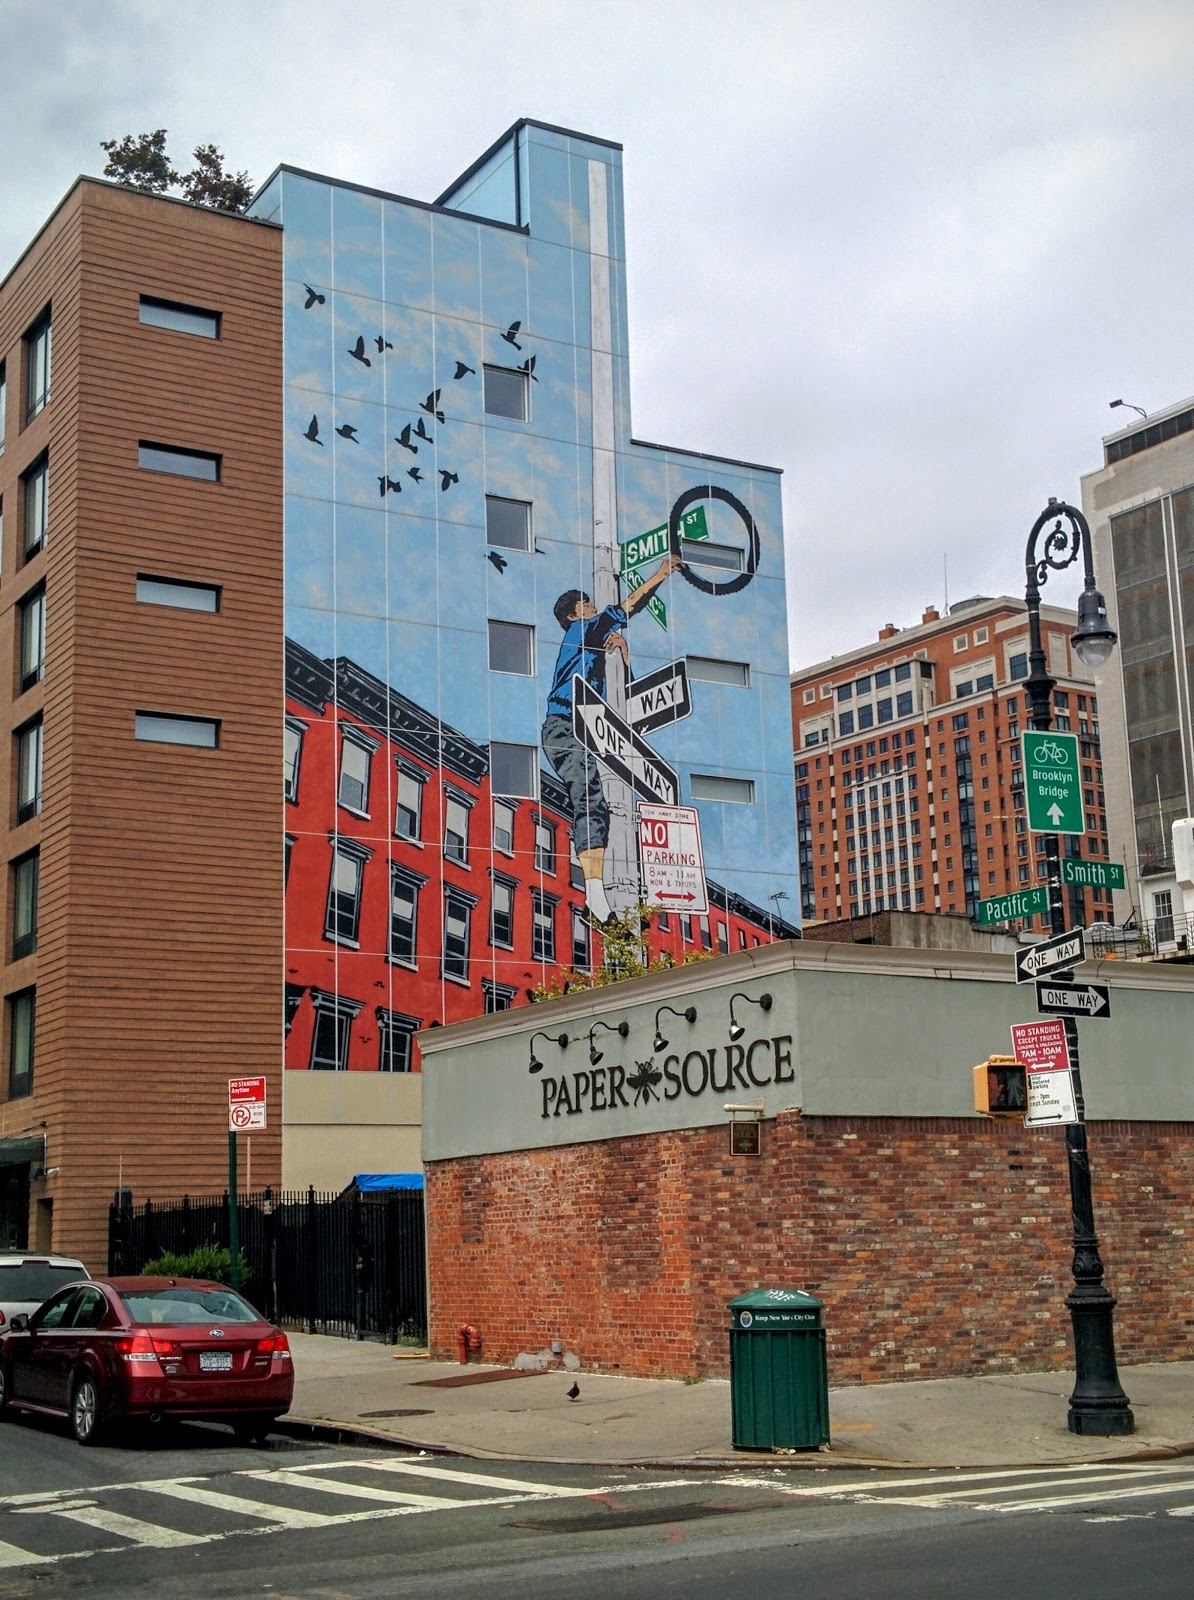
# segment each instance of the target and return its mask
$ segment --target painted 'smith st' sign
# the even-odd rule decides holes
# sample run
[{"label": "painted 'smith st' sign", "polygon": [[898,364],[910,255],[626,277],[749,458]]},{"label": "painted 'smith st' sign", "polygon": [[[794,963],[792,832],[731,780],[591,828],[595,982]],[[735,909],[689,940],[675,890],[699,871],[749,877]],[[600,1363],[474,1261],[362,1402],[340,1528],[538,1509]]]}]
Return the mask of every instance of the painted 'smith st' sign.
[{"label": "painted 'smith st' sign", "polygon": [[753,1091],[794,1082],[791,1035],[784,1035],[716,1046],[665,1055],[657,1066],[653,1058],[631,1065],[596,1066],[541,1080],[541,1118],[579,1115],[678,1100]]}]

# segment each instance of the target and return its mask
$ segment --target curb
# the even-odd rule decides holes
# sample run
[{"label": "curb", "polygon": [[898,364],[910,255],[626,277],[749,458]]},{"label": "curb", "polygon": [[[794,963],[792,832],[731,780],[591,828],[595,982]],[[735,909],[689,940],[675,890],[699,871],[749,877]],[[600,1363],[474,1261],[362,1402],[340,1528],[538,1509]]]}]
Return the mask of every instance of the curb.
[{"label": "curb", "polygon": [[798,1471],[923,1471],[947,1473],[1011,1467],[1042,1470],[1085,1465],[1118,1465],[1194,1457],[1194,1441],[1146,1447],[1114,1454],[1061,1460],[1009,1458],[994,1462],[929,1463],[915,1459],[892,1460],[888,1458],[835,1456],[831,1450],[812,1449],[789,1453],[751,1451],[724,1457],[632,1457],[615,1461],[585,1457],[547,1457],[495,1452],[417,1441],[347,1423],[288,1416],[276,1422],[272,1431],[292,1438],[345,1445],[356,1445],[480,1461],[501,1461],[571,1467],[709,1472],[758,1468]]}]

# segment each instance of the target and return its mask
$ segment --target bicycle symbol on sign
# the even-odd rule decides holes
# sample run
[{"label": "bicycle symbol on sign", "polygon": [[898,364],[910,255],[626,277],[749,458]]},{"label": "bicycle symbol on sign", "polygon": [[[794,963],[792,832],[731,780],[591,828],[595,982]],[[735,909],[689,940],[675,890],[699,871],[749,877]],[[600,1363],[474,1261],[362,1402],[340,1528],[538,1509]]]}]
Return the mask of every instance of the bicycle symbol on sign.
[{"label": "bicycle symbol on sign", "polygon": [[1066,747],[1052,740],[1046,740],[1037,746],[1036,753],[1036,761],[1064,766],[1069,765],[1069,753]]}]

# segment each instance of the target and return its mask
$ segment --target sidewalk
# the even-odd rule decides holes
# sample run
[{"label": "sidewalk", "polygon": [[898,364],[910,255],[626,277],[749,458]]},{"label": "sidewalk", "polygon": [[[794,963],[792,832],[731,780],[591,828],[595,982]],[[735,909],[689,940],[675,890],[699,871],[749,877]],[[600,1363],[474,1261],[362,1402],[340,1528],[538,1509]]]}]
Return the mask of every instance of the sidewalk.
[{"label": "sidewalk", "polygon": [[[1066,1422],[1072,1371],[830,1388],[830,1448],[793,1453],[734,1450],[731,1443],[730,1388],[727,1379],[692,1384],[558,1370],[526,1374],[503,1368],[441,1363],[401,1355],[387,1345],[291,1333],[296,1381],[293,1408],[283,1424],[295,1432],[317,1432],[480,1458],[595,1464],[658,1465],[909,1466],[962,1467],[1064,1464],[1194,1453],[1194,1361],[1122,1368],[1119,1376],[1133,1407],[1137,1432],[1128,1438],[1102,1439],[1071,1435]],[[575,1402],[566,1393],[575,1381],[580,1389]]]}]

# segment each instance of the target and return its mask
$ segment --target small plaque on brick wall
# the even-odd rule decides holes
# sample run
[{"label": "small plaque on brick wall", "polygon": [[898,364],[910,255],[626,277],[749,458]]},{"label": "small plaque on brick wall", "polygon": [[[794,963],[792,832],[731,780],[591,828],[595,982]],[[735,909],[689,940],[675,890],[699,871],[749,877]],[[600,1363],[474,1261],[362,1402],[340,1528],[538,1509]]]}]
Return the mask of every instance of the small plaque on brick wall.
[{"label": "small plaque on brick wall", "polygon": [[733,1156],[759,1156],[761,1152],[761,1122],[754,1120],[749,1121],[732,1121],[729,1126],[730,1138],[730,1151]]}]

